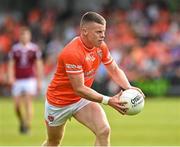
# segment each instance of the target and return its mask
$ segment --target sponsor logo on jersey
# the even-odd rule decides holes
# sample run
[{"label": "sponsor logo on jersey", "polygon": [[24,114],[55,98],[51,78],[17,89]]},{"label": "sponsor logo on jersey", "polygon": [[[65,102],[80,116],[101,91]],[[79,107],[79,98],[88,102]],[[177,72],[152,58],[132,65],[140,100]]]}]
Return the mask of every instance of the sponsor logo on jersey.
[{"label": "sponsor logo on jersey", "polygon": [[82,69],[82,65],[69,64],[66,64],[66,68],[69,69]]},{"label": "sponsor logo on jersey", "polygon": [[89,77],[90,76],[95,75],[96,71],[95,73],[95,69],[91,69],[90,71],[84,73],[85,77]]}]

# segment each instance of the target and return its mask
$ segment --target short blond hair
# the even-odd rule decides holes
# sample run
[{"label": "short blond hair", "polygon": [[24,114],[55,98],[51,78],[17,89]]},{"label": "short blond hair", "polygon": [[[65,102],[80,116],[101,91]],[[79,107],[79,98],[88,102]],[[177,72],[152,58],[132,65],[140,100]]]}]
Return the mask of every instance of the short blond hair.
[{"label": "short blond hair", "polygon": [[20,28],[20,32],[24,32],[27,31],[31,32],[30,28],[26,26],[21,26]]}]

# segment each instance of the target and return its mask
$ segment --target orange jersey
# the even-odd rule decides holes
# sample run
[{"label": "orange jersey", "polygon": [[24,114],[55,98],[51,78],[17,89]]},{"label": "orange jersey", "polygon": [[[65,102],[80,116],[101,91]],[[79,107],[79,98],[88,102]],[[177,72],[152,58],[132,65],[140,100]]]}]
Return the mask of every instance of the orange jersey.
[{"label": "orange jersey", "polygon": [[81,98],[77,95],[75,93],[68,77],[68,74],[77,74],[84,73],[84,79],[85,83],[84,83],[87,87],[91,87],[92,84],[94,80],[96,72],[101,62],[106,65],[112,63],[113,59],[110,54],[108,49],[105,43],[103,42],[101,46],[99,48],[95,47],[91,49],[86,48],[82,41],[80,37],[75,37],[70,43],[66,45],[59,55],[58,58],[57,68],[53,78],[49,86],[48,85],[47,95],[47,99],[50,104],[57,106],[65,106],[76,102],[80,100]]}]

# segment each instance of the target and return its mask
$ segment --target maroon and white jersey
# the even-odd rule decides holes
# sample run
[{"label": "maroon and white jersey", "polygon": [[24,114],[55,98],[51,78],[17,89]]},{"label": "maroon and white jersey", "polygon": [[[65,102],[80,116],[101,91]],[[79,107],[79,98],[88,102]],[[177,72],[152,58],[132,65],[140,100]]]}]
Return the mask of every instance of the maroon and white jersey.
[{"label": "maroon and white jersey", "polygon": [[25,45],[24,45],[20,43],[16,43],[18,44],[13,45],[12,49],[9,53],[9,56],[10,60],[13,59],[15,63],[15,77],[18,79],[28,78],[36,76],[35,75],[34,68],[34,64],[37,59],[40,59],[42,54],[41,53],[37,45],[33,43],[32,44],[31,42]]}]

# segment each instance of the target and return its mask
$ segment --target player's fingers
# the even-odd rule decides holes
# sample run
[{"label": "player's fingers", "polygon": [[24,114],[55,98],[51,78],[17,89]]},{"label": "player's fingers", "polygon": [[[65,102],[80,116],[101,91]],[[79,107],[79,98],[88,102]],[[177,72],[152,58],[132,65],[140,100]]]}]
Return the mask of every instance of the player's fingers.
[{"label": "player's fingers", "polygon": [[139,91],[143,96],[145,99],[145,94],[143,93],[141,89],[139,89]]},{"label": "player's fingers", "polygon": [[120,100],[119,105],[122,105],[120,106],[125,105],[129,102],[123,101]]},{"label": "player's fingers", "polygon": [[127,106],[116,105],[118,106],[114,107],[117,111],[123,115],[126,114],[127,110],[128,110]]},{"label": "player's fingers", "polygon": [[117,108],[117,109],[120,113],[124,113],[123,114],[127,112],[128,108],[128,106],[126,105],[119,105]]},{"label": "player's fingers", "polygon": [[123,109],[118,110],[118,112],[119,112],[123,115],[125,115],[127,113],[127,109],[122,110]]},{"label": "player's fingers", "polygon": [[126,109],[128,109],[128,106],[126,105],[120,105],[119,108],[123,110]]},{"label": "player's fingers", "polygon": [[128,109],[127,107],[125,110],[124,108],[125,115],[127,113]]},{"label": "player's fingers", "polygon": [[141,89],[137,88],[137,89],[143,96],[144,98],[145,96]]},{"label": "player's fingers", "polygon": [[121,89],[120,92],[116,95],[119,97],[122,95],[123,91]]},{"label": "player's fingers", "polygon": [[125,114],[125,112],[121,110],[116,110],[123,115]]},{"label": "player's fingers", "polygon": [[132,89],[135,89],[139,91],[143,96],[145,99],[145,96],[141,89],[137,87],[132,87]]}]

